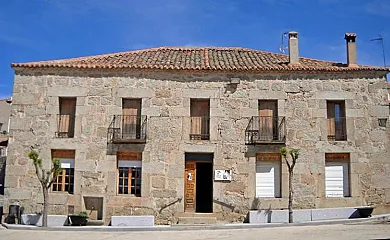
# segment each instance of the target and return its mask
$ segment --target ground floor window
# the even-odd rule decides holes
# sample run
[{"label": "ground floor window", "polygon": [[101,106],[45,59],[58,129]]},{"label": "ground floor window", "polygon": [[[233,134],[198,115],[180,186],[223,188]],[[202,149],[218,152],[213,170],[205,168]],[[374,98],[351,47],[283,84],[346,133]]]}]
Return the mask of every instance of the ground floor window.
[{"label": "ground floor window", "polygon": [[60,160],[61,162],[61,166],[62,170],[55,180],[52,185],[52,191],[55,192],[67,192],[71,194],[75,193],[74,192],[74,175],[75,155],[75,151],[73,150],[52,150],[52,159],[56,158]]},{"label": "ground floor window", "polygon": [[281,157],[279,153],[260,153],[257,155],[256,168],[256,197],[281,197]]},{"label": "ground floor window", "polygon": [[118,164],[118,171],[117,176],[118,174],[117,194],[129,194],[140,197],[141,195],[141,176],[142,164],[141,153],[127,152],[121,152],[117,154]]},{"label": "ground floor window", "polygon": [[349,197],[350,195],[349,166],[350,161],[349,160],[349,153],[327,153],[325,156],[325,187],[326,197]]}]

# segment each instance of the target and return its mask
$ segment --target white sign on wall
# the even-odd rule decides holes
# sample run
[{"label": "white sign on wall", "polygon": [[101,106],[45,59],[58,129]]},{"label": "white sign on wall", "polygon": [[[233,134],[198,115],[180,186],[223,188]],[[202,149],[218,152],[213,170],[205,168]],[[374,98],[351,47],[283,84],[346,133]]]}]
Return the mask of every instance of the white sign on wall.
[{"label": "white sign on wall", "polygon": [[230,170],[215,170],[215,174],[214,179],[220,181],[231,181],[232,179],[232,171]]}]

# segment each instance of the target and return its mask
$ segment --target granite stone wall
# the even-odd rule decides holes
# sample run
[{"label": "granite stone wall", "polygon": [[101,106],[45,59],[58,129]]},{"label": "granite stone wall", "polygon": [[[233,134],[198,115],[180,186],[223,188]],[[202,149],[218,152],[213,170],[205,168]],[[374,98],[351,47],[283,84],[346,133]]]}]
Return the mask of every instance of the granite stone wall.
[{"label": "granite stone wall", "polygon": [[[370,72],[327,74],[290,74],[276,73],[272,74],[145,71],[47,70],[15,69],[15,76],[5,189],[6,205],[18,200],[27,212],[41,211],[43,201],[40,187],[31,162],[26,156],[31,148],[37,149],[49,167],[52,149],[75,149],[75,194],[59,193],[50,193],[51,214],[68,214],[68,206],[73,206],[76,212],[85,209],[83,196],[103,197],[103,214],[106,224],[112,215],[131,215],[154,214],[159,224],[175,223],[179,213],[184,212],[184,153],[214,153],[213,169],[232,169],[234,179],[230,182],[213,182],[213,210],[220,219],[227,221],[241,221],[250,209],[287,209],[288,186],[287,166],[282,162],[282,198],[255,198],[256,153],[278,152],[283,145],[245,145],[245,130],[251,117],[258,115],[258,100],[263,99],[278,100],[278,116],[285,116],[287,133],[286,146],[300,148],[301,155],[297,164],[294,179],[296,208],[313,208],[370,205],[376,206],[379,211],[389,211],[390,189],[389,127],[379,127],[378,118],[388,118],[386,79],[381,73]],[[142,115],[148,116],[147,144],[133,144],[107,145],[107,130],[113,115],[122,113],[122,98],[142,98]],[[350,153],[350,180],[351,198],[326,198],[324,177],[325,153]],[[142,197],[123,196],[116,193],[117,162],[116,151],[131,151],[142,152]],[[189,139],[191,98],[210,98],[210,141],[195,141]],[[345,100],[347,123],[347,141],[327,141],[326,100]],[[57,124],[56,116],[59,112],[59,97],[77,97],[75,132],[74,138],[55,138]],[[241,79],[237,86],[228,83],[231,77],[237,77]]]}]

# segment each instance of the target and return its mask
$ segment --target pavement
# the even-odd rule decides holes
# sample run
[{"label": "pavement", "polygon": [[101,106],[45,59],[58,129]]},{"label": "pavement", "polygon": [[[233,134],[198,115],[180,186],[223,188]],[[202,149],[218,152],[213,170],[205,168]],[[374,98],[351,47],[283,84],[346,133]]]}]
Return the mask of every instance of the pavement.
[{"label": "pavement", "polygon": [[[161,225],[142,227],[120,226],[63,226],[43,228],[35,226],[11,224],[2,223],[3,227],[9,230],[25,230],[48,231],[75,231],[80,232],[84,231],[101,232],[121,232],[128,231],[146,232],[179,231],[217,230],[231,230],[260,229],[269,228],[292,227],[315,226],[337,225],[344,224],[368,224],[380,222],[390,222],[390,214],[385,214],[381,215],[375,215],[369,218],[343,219],[339,219],[307,222],[286,224],[287,223],[276,223],[254,224],[244,223],[213,225]],[[388,239],[390,240],[390,234]]]},{"label": "pavement", "polygon": [[312,226],[292,226],[283,223],[283,227],[265,228],[239,229],[192,230],[178,231],[151,231],[147,232],[131,231],[106,232],[94,231],[89,232],[85,231],[48,231],[14,230],[8,229],[4,230],[0,230],[0,239],[13,240],[43,240],[47,239],[66,240],[72,239],[95,240],[105,240],[109,239],[122,240],[142,239],[143,240],[178,240],[189,239],[194,240],[207,239],[240,240],[263,239],[272,240],[276,239],[301,240],[347,240],[351,239],[362,240],[390,240],[390,224],[386,222],[377,223],[373,222],[362,222],[360,223],[340,224]]}]

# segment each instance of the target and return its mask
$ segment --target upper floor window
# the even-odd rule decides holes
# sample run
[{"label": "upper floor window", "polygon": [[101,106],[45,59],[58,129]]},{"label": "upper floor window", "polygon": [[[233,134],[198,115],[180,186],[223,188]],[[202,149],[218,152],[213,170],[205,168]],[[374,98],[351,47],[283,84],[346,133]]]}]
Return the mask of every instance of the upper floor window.
[{"label": "upper floor window", "polygon": [[327,110],[328,132],[328,140],[344,141],[347,140],[346,118],[345,109],[345,101],[327,101]]},{"label": "upper floor window", "polygon": [[52,159],[56,158],[60,160],[61,162],[61,166],[62,170],[55,181],[53,182],[52,187],[52,191],[63,192],[67,192],[71,194],[75,193],[74,192],[74,175],[75,155],[75,151],[73,150],[52,150]]},{"label": "upper floor window", "polygon": [[190,102],[190,122],[191,120],[190,139],[192,140],[209,140],[210,138],[210,100],[208,99],[191,99]]},{"label": "upper floor window", "polygon": [[262,100],[264,99],[258,101],[258,115],[251,117],[251,118],[245,130],[245,144],[262,144],[277,143],[281,143],[285,142],[286,133],[285,122],[285,117],[278,115],[278,100]]},{"label": "upper floor window", "polygon": [[60,97],[59,100],[59,113],[57,117],[57,131],[56,133],[57,137],[72,138],[74,137],[75,118],[76,108],[76,98]]},{"label": "upper floor window", "polygon": [[141,115],[142,109],[142,99],[137,99],[123,98],[122,101],[122,113],[119,115],[114,115],[109,125],[108,130],[108,142],[115,143],[146,143],[147,131],[147,116]]}]

